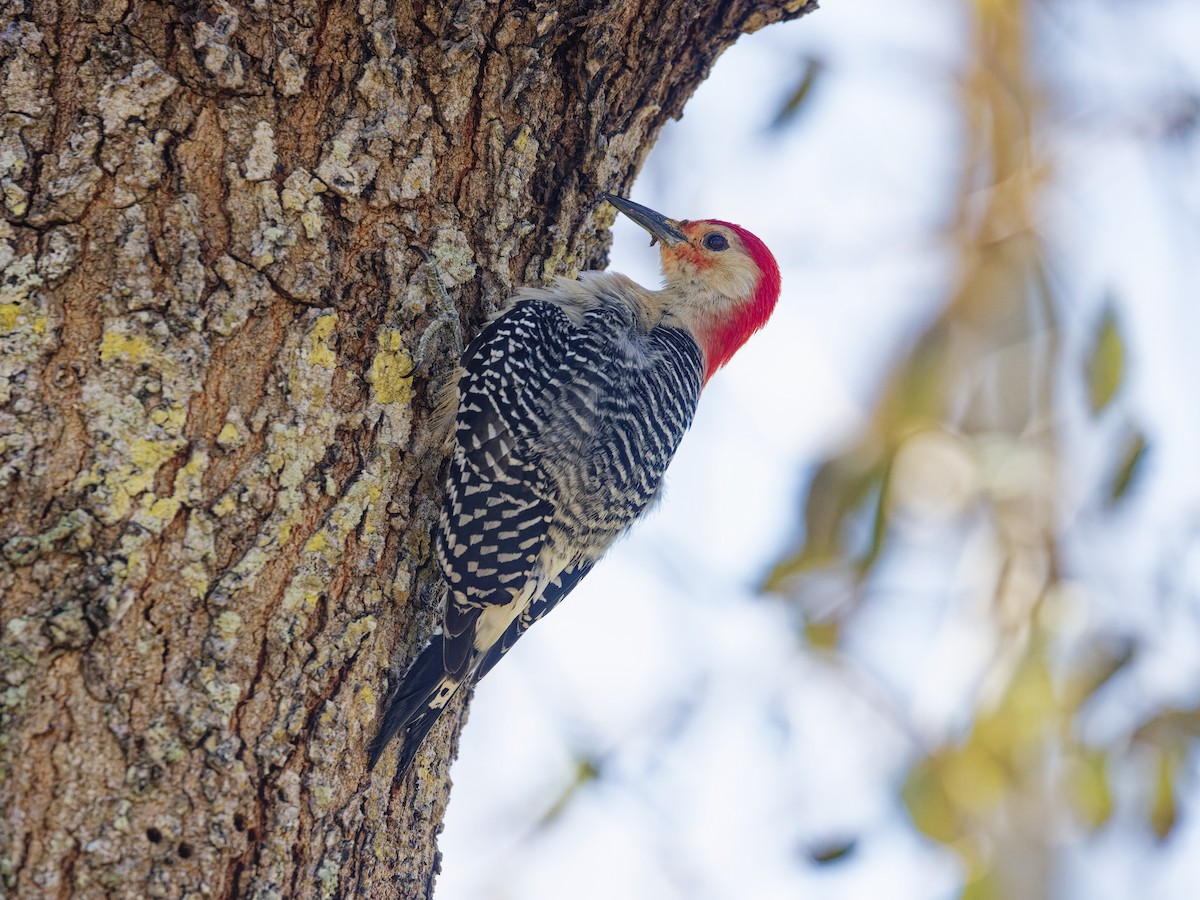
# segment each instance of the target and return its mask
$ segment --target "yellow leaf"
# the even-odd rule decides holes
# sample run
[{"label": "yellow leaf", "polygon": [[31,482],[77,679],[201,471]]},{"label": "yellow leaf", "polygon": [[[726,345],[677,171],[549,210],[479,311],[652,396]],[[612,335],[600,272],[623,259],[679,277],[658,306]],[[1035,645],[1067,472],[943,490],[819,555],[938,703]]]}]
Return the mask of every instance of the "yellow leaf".
[{"label": "yellow leaf", "polygon": [[1173,753],[1165,751],[1158,754],[1149,814],[1149,822],[1154,833],[1159,840],[1164,840],[1169,836],[1177,821],[1178,811],[1175,793],[1175,779],[1178,763]]},{"label": "yellow leaf", "polygon": [[809,644],[813,647],[820,650],[831,650],[837,647],[840,635],[840,622],[834,619],[821,621],[807,620],[804,624],[804,634]]},{"label": "yellow leaf", "polygon": [[1126,437],[1119,461],[1109,486],[1107,500],[1110,506],[1123,499],[1140,471],[1147,449],[1146,437],[1139,431],[1134,431]]},{"label": "yellow leaf", "polygon": [[1071,764],[1066,781],[1066,789],[1072,805],[1080,822],[1090,831],[1095,832],[1105,825],[1114,812],[1114,802],[1110,784],[1107,757],[1102,751],[1086,750]]},{"label": "yellow leaf", "polygon": [[1001,762],[981,743],[973,741],[945,759],[941,776],[948,797],[958,809],[974,812],[985,812],[1001,804],[1008,786],[1008,778]]},{"label": "yellow leaf", "polygon": [[905,804],[915,827],[930,838],[943,844],[952,845],[962,837],[962,828],[955,808],[944,788],[939,771],[941,761],[936,757],[931,757],[918,762],[909,773],[901,790],[901,798]]},{"label": "yellow leaf", "polygon": [[1100,413],[1111,402],[1119,387],[1123,376],[1124,358],[1123,344],[1111,307],[1104,314],[1086,363],[1085,374],[1088,386],[1092,414]]},{"label": "yellow leaf", "polygon": [[1001,896],[998,880],[994,869],[990,868],[973,874],[964,886],[961,896],[961,900],[1000,900]]}]

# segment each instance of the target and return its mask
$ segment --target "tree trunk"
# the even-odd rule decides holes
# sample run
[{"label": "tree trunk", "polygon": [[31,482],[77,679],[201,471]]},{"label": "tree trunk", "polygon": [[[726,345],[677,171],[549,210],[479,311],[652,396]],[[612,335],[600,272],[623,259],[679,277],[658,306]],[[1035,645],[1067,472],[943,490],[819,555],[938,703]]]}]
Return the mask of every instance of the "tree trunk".
[{"label": "tree trunk", "polygon": [[281,2],[272,3],[16,0],[0,25],[3,108],[0,131],[0,516],[3,702],[0,706],[0,877],[10,896],[428,897],[438,862],[436,843],[462,711],[445,716],[403,785],[384,762],[367,776],[363,752],[393,679],[440,618],[441,595],[429,545],[440,497],[441,448],[429,431],[430,381],[451,362],[445,341],[412,379],[412,352],[438,301],[414,245],[430,250],[471,334],[517,285],[602,264],[612,212],[596,208],[598,192],[627,188],[666,118],[676,116],[717,55],[740,34],[809,10],[802,0],[487,3]]}]

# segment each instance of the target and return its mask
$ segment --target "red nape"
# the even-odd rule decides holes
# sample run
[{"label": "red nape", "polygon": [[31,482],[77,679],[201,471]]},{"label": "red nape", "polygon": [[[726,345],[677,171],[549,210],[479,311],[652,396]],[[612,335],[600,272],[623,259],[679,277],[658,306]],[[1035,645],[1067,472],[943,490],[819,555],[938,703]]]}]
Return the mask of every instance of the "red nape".
[{"label": "red nape", "polygon": [[779,296],[781,285],[780,269],[772,253],[759,238],[739,225],[718,220],[709,220],[735,232],[759,269],[760,277],[753,298],[733,316],[727,320],[716,324],[708,335],[707,350],[708,361],[705,382],[722,366],[727,363],[753,333],[763,327],[773,312]]}]

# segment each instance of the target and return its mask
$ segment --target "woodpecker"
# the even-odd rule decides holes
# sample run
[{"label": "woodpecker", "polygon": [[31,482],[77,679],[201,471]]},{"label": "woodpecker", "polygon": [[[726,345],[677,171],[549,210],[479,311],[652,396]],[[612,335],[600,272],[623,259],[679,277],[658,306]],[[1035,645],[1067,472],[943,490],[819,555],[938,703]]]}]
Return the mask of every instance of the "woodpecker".
[{"label": "woodpecker", "polygon": [[528,628],[557,605],[591,569],[618,536],[655,503],[665,471],[693,417],[702,387],[770,317],[780,295],[780,269],[765,244],[744,228],[721,220],[676,221],[621,197],[605,194],[603,198],[651,234],[651,244],[659,242],[664,288],[650,291],[623,275],[593,270],[574,280],[558,277],[549,288],[522,288],[466,348],[442,408],[451,459],[435,546],[447,594],[442,626],[412,664],[388,702],[379,729],[368,750],[368,769],[373,769],[389,742],[400,734],[398,775],[408,771],[420,744],[456,692],[484,676]]}]

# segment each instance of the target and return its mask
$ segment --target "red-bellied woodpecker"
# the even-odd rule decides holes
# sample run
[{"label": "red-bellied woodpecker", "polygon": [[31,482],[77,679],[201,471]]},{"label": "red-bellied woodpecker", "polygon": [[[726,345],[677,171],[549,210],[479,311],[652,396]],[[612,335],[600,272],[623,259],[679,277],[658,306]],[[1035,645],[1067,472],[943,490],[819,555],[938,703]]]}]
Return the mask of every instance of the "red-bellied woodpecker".
[{"label": "red-bellied woodpecker", "polygon": [[666,468],[691,421],[703,385],[771,315],[781,290],[779,269],[767,246],[742,227],[718,220],[675,221],[623,198],[604,197],[660,241],[664,288],[650,291],[618,273],[586,272],[576,281],[558,278],[550,288],[523,288],[465,349],[446,408],[447,431],[452,430],[452,456],[437,537],[437,554],[447,588],[443,627],[416,659],[388,703],[381,726],[369,749],[368,766],[373,768],[389,741],[400,733],[399,772],[407,771],[423,738],[459,688],[483,677],[526,630],[567,595],[611,545],[655,500]]}]

